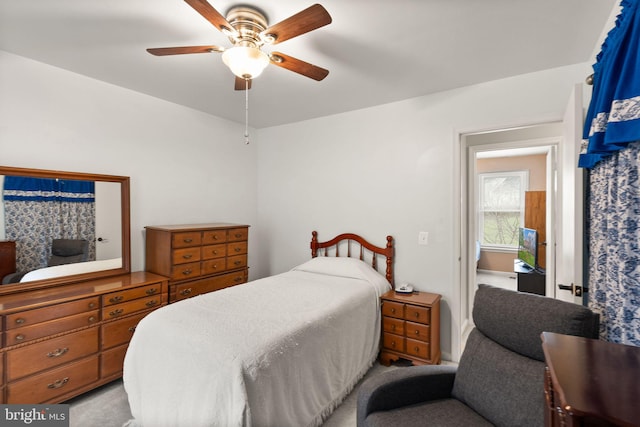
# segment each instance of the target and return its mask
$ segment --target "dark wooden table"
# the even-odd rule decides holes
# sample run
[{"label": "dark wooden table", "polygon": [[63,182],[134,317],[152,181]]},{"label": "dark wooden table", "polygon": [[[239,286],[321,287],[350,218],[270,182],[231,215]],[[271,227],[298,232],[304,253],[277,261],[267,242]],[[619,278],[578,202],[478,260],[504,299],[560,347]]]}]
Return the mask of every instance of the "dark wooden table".
[{"label": "dark wooden table", "polygon": [[617,344],[599,340],[542,332],[542,345],[547,366],[545,384],[545,395],[548,407],[545,416],[546,426],[605,426],[609,425],[624,426],[640,426],[640,347]]}]

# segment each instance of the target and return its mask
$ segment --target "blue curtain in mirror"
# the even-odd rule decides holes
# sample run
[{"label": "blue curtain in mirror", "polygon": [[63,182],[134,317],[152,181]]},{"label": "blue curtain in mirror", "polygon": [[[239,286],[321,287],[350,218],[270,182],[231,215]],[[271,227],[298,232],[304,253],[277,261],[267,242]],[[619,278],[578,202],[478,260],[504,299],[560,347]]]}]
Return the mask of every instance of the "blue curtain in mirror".
[{"label": "blue curtain in mirror", "polygon": [[589,307],[601,316],[601,338],[612,342],[640,346],[640,188],[639,184],[640,164],[640,14],[638,10],[638,0],[623,0],[620,4],[622,8],[614,28],[610,31],[594,66],[593,92],[585,124],[583,149],[578,166],[589,169],[588,202],[587,214]]},{"label": "blue curtain in mirror", "polygon": [[89,242],[89,260],[95,260],[95,183],[91,181],[82,181],[12,176],[5,176],[3,194],[5,214],[5,234],[7,239],[16,240],[17,252],[16,266],[18,272],[26,272],[47,266],[51,253],[51,244],[54,239],[83,239]]}]

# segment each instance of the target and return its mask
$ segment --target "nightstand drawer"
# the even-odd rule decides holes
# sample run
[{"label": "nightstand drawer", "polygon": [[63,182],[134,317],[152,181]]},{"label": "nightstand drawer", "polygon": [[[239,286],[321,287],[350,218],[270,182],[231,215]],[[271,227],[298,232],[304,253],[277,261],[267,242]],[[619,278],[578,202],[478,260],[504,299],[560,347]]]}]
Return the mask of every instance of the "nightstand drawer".
[{"label": "nightstand drawer", "polygon": [[405,325],[406,327],[406,337],[409,338],[421,341],[429,341],[430,337],[430,329],[429,325],[422,324],[418,323],[410,322],[407,321]]},{"label": "nightstand drawer", "polygon": [[383,317],[383,331],[395,334],[401,335],[405,335],[405,321],[398,319],[390,317]]},{"label": "nightstand drawer", "polygon": [[383,346],[389,349],[400,352],[404,352],[405,346],[405,337],[397,335],[388,333],[383,333]]},{"label": "nightstand drawer", "polygon": [[406,338],[406,353],[412,356],[418,357],[424,359],[429,358],[429,343],[412,339]]},{"label": "nightstand drawer", "polygon": [[388,316],[398,318],[404,318],[404,304],[396,302],[388,301],[384,301],[382,307],[382,316]]},{"label": "nightstand drawer", "polygon": [[421,323],[425,324],[429,324],[430,314],[430,308],[424,307],[407,304],[405,307],[405,314],[404,318],[409,321]]}]

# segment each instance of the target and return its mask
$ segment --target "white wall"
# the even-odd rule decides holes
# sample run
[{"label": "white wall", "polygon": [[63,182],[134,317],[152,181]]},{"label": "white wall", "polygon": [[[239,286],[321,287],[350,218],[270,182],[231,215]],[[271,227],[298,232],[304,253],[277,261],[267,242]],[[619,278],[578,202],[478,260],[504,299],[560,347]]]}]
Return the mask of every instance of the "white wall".
[{"label": "white wall", "polygon": [[[309,258],[311,231],[316,229],[323,240],[345,231],[358,233],[382,246],[388,233],[396,239],[396,282],[410,282],[418,289],[443,294],[442,327],[442,348],[446,359],[459,357],[460,297],[459,258],[460,254],[459,133],[561,120],[572,85],[591,73],[591,64],[581,64],[487,83],[324,118],[254,131],[251,145],[243,144],[244,126],[0,51],[0,164],[5,165],[131,176],[132,269],[144,269],[144,225],[217,221],[250,223],[250,278],[279,273]],[[417,246],[418,231],[429,231],[429,246]]]},{"label": "white wall", "polygon": [[[194,223],[219,221],[245,223],[250,225],[250,255],[259,243],[251,235],[256,231],[256,144],[244,145],[244,126],[190,109],[98,81],[5,52],[0,51],[0,165],[131,176],[131,224],[132,270],[144,270],[144,226],[178,223]],[[261,270],[251,255],[249,260],[251,276]]]},{"label": "white wall", "polygon": [[[442,321],[442,347],[445,358],[457,359],[459,352],[461,308],[460,303],[460,204],[459,133],[561,120],[573,84],[582,81],[591,71],[590,63],[570,66],[492,82],[324,118],[260,130],[258,197],[258,217],[262,234],[260,253],[271,274],[282,272],[309,257],[308,246],[312,230],[317,230],[322,241],[342,232],[355,232],[383,247],[386,234],[393,235],[396,243],[395,279],[397,283],[410,282],[419,290],[443,294]],[[429,232],[429,245],[418,246],[418,231]]]}]

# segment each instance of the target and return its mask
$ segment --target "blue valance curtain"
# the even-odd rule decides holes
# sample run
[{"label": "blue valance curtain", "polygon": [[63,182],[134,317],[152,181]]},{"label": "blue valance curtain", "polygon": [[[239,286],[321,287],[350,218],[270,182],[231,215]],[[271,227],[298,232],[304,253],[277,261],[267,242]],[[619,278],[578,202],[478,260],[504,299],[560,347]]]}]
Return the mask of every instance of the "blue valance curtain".
[{"label": "blue valance curtain", "polygon": [[12,176],[5,176],[3,194],[5,214],[5,234],[7,239],[16,240],[17,250],[16,268],[18,272],[26,272],[47,266],[51,251],[52,239],[84,239],[89,241],[89,250],[88,259],[95,260],[95,183],[91,181],[84,181]]},{"label": "blue valance curtain", "polygon": [[631,142],[640,140],[640,13],[637,12],[639,0],[621,0],[622,11],[618,16],[614,27],[608,34],[593,68],[593,90],[590,104],[587,113],[583,135],[584,141],[579,161],[579,167],[592,168],[602,159],[624,148]]},{"label": "blue valance curtain", "polygon": [[589,169],[587,215],[589,307],[601,316],[601,338],[612,342],[640,346],[640,60],[640,14],[638,10],[639,0],[622,0],[620,4],[622,8],[614,28],[610,31],[594,66],[593,92],[585,123],[583,149],[579,161],[579,166]]}]

